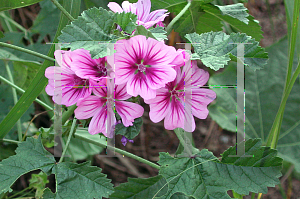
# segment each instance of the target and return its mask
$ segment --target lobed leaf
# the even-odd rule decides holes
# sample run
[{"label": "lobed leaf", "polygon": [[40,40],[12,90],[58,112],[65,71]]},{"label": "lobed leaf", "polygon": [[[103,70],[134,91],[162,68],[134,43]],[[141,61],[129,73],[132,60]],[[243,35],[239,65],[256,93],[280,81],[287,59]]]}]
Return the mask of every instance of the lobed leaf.
[{"label": "lobed leaf", "polygon": [[141,178],[128,178],[128,182],[127,183],[123,183],[116,187],[115,188],[115,192],[108,198],[113,199],[132,199],[149,198],[158,197],[162,196],[167,193],[168,187],[166,180],[160,175],[157,176],[145,179]]},{"label": "lobed leaf", "polygon": [[[225,22],[232,26],[236,31],[246,34],[253,37],[256,41],[260,41],[262,37],[262,33],[260,25],[255,20],[252,16],[248,14],[245,7],[241,4],[235,4],[227,6],[216,6],[209,3],[213,0],[193,0],[189,9],[184,14],[174,25],[174,30],[180,34],[183,38],[186,34],[195,32],[199,34],[208,32],[213,31],[222,31],[223,23],[221,22]],[[161,9],[166,9],[171,12],[175,13],[177,15],[184,7],[188,2],[185,0],[153,0],[152,3],[152,10]]]},{"label": "lobed leaf", "polygon": [[104,197],[108,197],[113,191],[113,184],[110,183],[111,180],[107,179],[105,174],[101,173],[102,169],[94,166],[89,166],[90,162],[86,162],[79,164],[68,162],[64,162],[56,165],[52,172],[56,175],[56,193],[52,193],[49,189],[46,189],[44,193],[43,198],[47,199],[54,198],[58,199],[59,198],[84,198],[91,199],[93,198],[98,199]]},{"label": "lobed leaf", "polygon": [[66,47],[70,47],[72,51],[78,49],[83,48],[90,51],[90,53],[93,59],[104,57],[112,52],[107,52],[107,43],[115,43],[118,37],[112,34],[111,34],[115,20],[115,14],[102,8],[95,8],[95,7],[85,11],[75,20],[69,25],[68,25],[62,30],[62,34],[58,38],[60,43],[70,43],[62,46]]},{"label": "lobed leaf", "polygon": [[199,58],[206,66],[216,71],[228,64],[230,60],[230,55],[237,57],[237,43],[251,43],[244,45],[244,65],[248,66],[254,70],[263,68],[263,67],[267,62],[268,56],[264,49],[260,47],[258,42],[253,39],[245,34],[236,33],[232,33],[228,35],[223,32],[211,32],[207,33],[204,33],[200,35],[196,33],[188,34],[187,33],[186,38],[191,42],[194,47],[195,54],[193,57]]},{"label": "lobed leaf", "polygon": [[[228,190],[233,190],[238,193],[246,195],[250,192],[259,193],[257,192],[267,193],[267,187],[273,187],[280,182],[278,179],[281,175],[280,170],[281,172],[282,159],[277,157],[276,156],[276,151],[261,147],[261,141],[251,140],[245,143],[246,147],[245,154],[256,155],[254,159],[251,157],[243,157],[239,158],[239,161],[232,161],[232,159],[228,159],[228,154],[232,154],[235,155],[235,150],[230,149],[224,152],[224,161],[220,162],[212,153],[205,149],[202,150],[193,157],[185,157],[173,158],[167,153],[161,152],[159,163],[161,167],[159,174],[166,178],[169,185],[168,193],[163,198],[171,198],[172,195],[178,192],[197,198],[231,198],[227,193]],[[256,163],[256,158],[263,157],[263,159],[258,163]]]},{"label": "lobed leaf", "polygon": [[3,160],[0,164],[0,182],[1,180],[0,189],[0,194],[8,191],[12,191],[10,188],[17,179],[22,175],[31,171],[40,169],[48,174],[52,168],[55,164],[55,160],[51,153],[45,150],[41,142],[41,138],[36,139],[31,137],[24,142],[20,143],[16,151],[16,155],[15,155]]},{"label": "lobed leaf", "polygon": [[119,25],[120,26],[122,30],[131,35],[133,31],[134,31],[136,27],[136,23],[137,17],[136,15],[130,12],[127,13],[123,12],[121,13],[116,13],[115,16],[115,23]]},{"label": "lobed leaf", "polygon": [[116,125],[115,128],[115,134],[117,135],[119,134],[124,136],[128,139],[131,140],[135,137],[140,133],[141,127],[143,123],[141,116],[140,118],[136,118],[133,123],[133,126],[126,127],[121,123]]},{"label": "lobed leaf", "polygon": [[[245,132],[247,137],[252,138],[256,138],[260,137],[265,142],[274,120],[281,101],[286,75],[286,66],[288,62],[288,40],[286,36],[284,39],[268,48],[267,51],[270,57],[268,64],[261,70],[254,72],[245,66]],[[299,156],[300,150],[300,117],[299,112],[300,96],[299,92],[300,86],[299,81],[296,81],[291,92],[287,102],[284,114],[277,147],[279,156],[294,164],[297,171],[300,172],[300,160]],[[212,88],[217,94],[216,104],[209,106],[209,113],[213,120],[217,122],[221,127],[232,132],[236,132],[236,92],[232,89],[222,89]],[[234,85],[236,78],[236,66],[229,65],[222,73],[212,76],[209,81],[209,85]],[[294,68],[297,64],[296,56],[294,62]]]}]

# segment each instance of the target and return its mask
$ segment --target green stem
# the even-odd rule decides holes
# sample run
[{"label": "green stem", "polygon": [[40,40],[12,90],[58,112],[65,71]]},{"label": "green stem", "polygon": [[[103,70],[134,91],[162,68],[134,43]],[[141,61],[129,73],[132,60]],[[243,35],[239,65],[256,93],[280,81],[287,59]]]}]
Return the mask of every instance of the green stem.
[{"label": "green stem", "polygon": [[74,110],[78,107],[75,105],[73,105],[67,108],[69,109],[63,113],[62,118],[62,124],[63,126],[66,122],[74,112]]},{"label": "green stem", "polygon": [[59,4],[60,3],[55,0],[51,0],[56,7],[60,10],[61,10],[61,11],[70,21],[74,21],[75,20],[64,8],[64,7]]},{"label": "green stem", "polygon": [[17,28],[24,32],[27,37],[27,31],[28,33],[27,29],[26,29],[15,21],[9,17],[7,16],[2,12],[0,14],[1,18],[2,17],[6,20],[12,24]]},{"label": "green stem", "polygon": [[[273,129],[273,127],[278,127],[279,124],[278,124],[281,117],[281,113],[283,114],[287,100],[295,82],[297,78],[300,73],[300,62],[299,60],[297,68],[293,75],[291,80],[287,88],[285,94],[284,92],[284,97],[281,102],[280,106],[273,124],[272,131]],[[275,131],[275,133],[276,133],[273,138],[272,136],[271,139],[268,138],[267,146],[269,146],[272,148],[276,148],[279,136],[279,130]],[[277,123],[278,125],[276,125]]]},{"label": "green stem", "polygon": [[[20,118],[17,122],[17,126],[18,136],[19,141],[22,141],[22,127]],[[7,61],[4,61],[6,69],[9,79],[12,83],[13,84],[14,84],[14,80],[10,69]],[[14,103],[15,105],[18,102],[17,93],[15,88],[13,87],[12,86],[12,91]]]},{"label": "green stem", "polygon": [[289,61],[287,70],[287,74],[283,94],[282,100],[280,106],[273,124],[268,136],[267,142],[267,146],[274,147],[276,148],[281,128],[282,121],[285,108],[285,105],[290,92],[288,88],[292,89],[292,87],[296,79],[298,75],[295,78],[294,76],[296,73],[299,67],[299,62],[297,68],[293,76],[295,79],[294,81],[291,80],[291,76],[293,65],[294,55],[295,51],[295,47],[297,35],[298,22],[299,18],[300,0],[295,0],[294,5],[293,20],[293,24],[290,38],[289,49]]},{"label": "green stem", "polygon": [[178,18],[181,18],[184,13],[188,10],[191,5],[191,0],[188,0],[188,3],[187,4],[180,12],[169,24],[166,29],[167,33],[168,36],[170,33],[171,33],[173,25],[180,19]]},{"label": "green stem", "polygon": [[32,187],[28,187],[22,190],[23,191],[17,192],[17,193],[13,195],[8,197],[8,199],[13,198],[17,197],[16,196],[21,194],[27,191],[28,190],[32,189]]},{"label": "green stem", "polygon": [[[17,90],[23,93],[25,93],[25,91],[21,88],[14,84],[12,82],[1,76],[0,75],[0,80],[8,84]],[[36,102],[43,106],[47,109],[49,110],[53,110],[54,109],[42,101],[38,99],[35,99]]]},{"label": "green stem", "polygon": [[38,53],[34,51],[33,51],[20,47],[10,44],[4,43],[5,42],[0,42],[0,46],[6,47],[16,50],[30,54],[41,58],[46,60],[54,62],[56,60],[52,58],[42,54]]},{"label": "green stem", "polygon": [[0,141],[6,142],[14,144],[18,144],[22,142],[18,141],[7,139],[0,139]]},{"label": "green stem", "polygon": [[73,133],[74,133],[76,128],[75,129],[77,119],[75,118],[74,117],[72,124],[70,132],[65,146],[60,159],[58,163],[61,163],[62,162],[66,152],[70,143],[71,137],[72,139]]},{"label": "green stem", "polygon": [[[181,145],[183,146],[185,151],[187,152],[188,156],[192,156],[192,152],[190,147],[186,145],[188,145],[188,142],[183,138],[181,130],[184,130],[180,128],[176,128],[175,130],[174,128],[174,131],[179,140]],[[186,139],[188,139],[187,137]]]},{"label": "green stem", "polygon": [[160,166],[147,160],[133,154],[128,152],[121,149],[110,146],[105,143],[98,142],[94,140],[87,138],[79,134],[76,134],[75,132],[75,138],[77,138],[87,142],[104,148],[107,147],[107,149],[112,150],[120,154],[136,160],[157,169],[160,169]]},{"label": "green stem", "polygon": [[251,199],[255,199],[255,193],[252,192],[251,195]]}]

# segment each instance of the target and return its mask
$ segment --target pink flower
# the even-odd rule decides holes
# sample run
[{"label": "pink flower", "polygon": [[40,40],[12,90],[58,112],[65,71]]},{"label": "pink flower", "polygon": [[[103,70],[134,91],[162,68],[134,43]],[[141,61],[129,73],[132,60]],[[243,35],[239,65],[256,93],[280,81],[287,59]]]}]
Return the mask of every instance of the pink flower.
[{"label": "pink flower", "polygon": [[116,120],[114,112],[114,102],[115,104],[115,109],[120,116],[122,120],[124,126],[128,127],[133,125],[134,119],[142,116],[144,111],[143,107],[135,103],[123,101],[133,97],[126,93],[125,84],[121,85],[116,85],[113,89],[111,82],[105,84],[105,87],[98,87],[93,89],[93,93],[95,94],[79,101],[77,104],[78,107],[75,110],[75,114],[76,118],[81,119],[87,119],[92,117],[88,130],[90,134],[102,133],[109,138],[113,138],[113,128],[116,123]]},{"label": "pink flower", "polygon": [[117,3],[113,2],[109,2],[108,7],[114,12],[122,13],[123,12],[127,13],[128,12],[132,12],[132,13],[137,15],[138,18],[137,23],[138,25],[142,25],[147,29],[151,27],[156,24],[162,27],[164,27],[163,23],[162,22],[168,15],[167,10],[163,9],[156,10],[150,13],[151,5],[151,1],[149,0],[138,0],[138,2],[136,3],[129,3],[128,1],[124,1],[122,4],[122,9]]},{"label": "pink flower", "polygon": [[156,97],[156,89],[163,87],[169,82],[174,80],[176,76],[176,72],[173,67],[177,65],[173,62],[177,57],[177,53],[174,47],[168,46],[163,43],[151,38],[146,39],[145,36],[138,35],[127,40],[119,40],[115,46],[117,52],[115,54],[115,66],[116,84],[127,84],[127,90],[128,94],[135,96],[139,95],[145,99],[150,99]]},{"label": "pink flower", "polygon": [[76,75],[74,71],[71,68],[73,59],[79,56],[76,51],[70,51],[56,50],[54,54],[56,60],[60,67],[54,66],[48,67],[45,72],[45,76],[49,79],[48,84],[45,90],[48,95],[53,96],[53,101],[58,104],[62,104],[68,106],[75,104],[79,99],[84,98],[92,94],[92,87],[87,87],[94,83],[86,78],[82,78]]},{"label": "pink flower", "polygon": [[156,123],[164,119],[164,125],[166,129],[171,130],[178,128],[182,128],[188,132],[193,132],[195,129],[195,122],[193,116],[194,116],[200,119],[204,119],[207,117],[208,113],[207,105],[215,99],[216,95],[214,91],[207,89],[200,88],[198,87],[205,85],[209,78],[208,72],[198,68],[196,60],[189,64],[189,55],[183,51],[186,62],[182,69],[178,68],[174,68],[177,70],[177,76],[175,80],[167,84],[166,87],[157,90],[156,98],[149,100],[145,100],[145,104],[146,103],[150,105],[150,111],[149,115],[151,120]]},{"label": "pink flower", "polygon": [[76,75],[84,79],[92,79],[97,81],[101,80],[105,80],[107,76],[112,77],[113,73],[111,67],[107,67],[107,59],[106,57],[97,59],[92,59],[90,54],[88,50],[83,49],[79,49],[72,52],[72,62],[71,69],[74,71]]}]

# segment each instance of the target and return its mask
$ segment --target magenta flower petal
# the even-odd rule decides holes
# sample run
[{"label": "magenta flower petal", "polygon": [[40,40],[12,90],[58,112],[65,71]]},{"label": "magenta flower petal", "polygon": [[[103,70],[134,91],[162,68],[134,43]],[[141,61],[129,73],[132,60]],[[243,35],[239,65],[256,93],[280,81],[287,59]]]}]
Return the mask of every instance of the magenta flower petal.
[{"label": "magenta flower petal", "polygon": [[116,94],[115,95],[115,99],[120,100],[126,100],[132,97],[132,96],[127,93],[126,84],[120,84],[122,85],[117,85],[115,86],[115,90]]},{"label": "magenta flower petal", "polygon": [[64,104],[62,105],[70,106],[76,103],[79,99],[84,98],[91,95],[92,89],[91,84],[93,83],[87,79],[82,78],[78,77],[72,69],[73,60],[72,59],[74,52],[68,51],[57,50],[54,54],[55,54],[55,58],[60,67],[55,66],[49,67],[45,70],[45,76],[49,79],[48,84],[45,90],[46,90],[47,94],[53,96],[53,101],[59,104]]},{"label": "magenta flower petal", "polygon": [[129,1],[125,1],[123,2],[122,3],[122,7],[125,13],[130,12],[136,14],[137,12],[137,10],[136,3],[129,3]]},{"label": "magenta flower petal", "polygon": [[173,97],[166,115],[164,123],[165,128],[169,130],[172,130],[179,127],[180,128],[184,128],[184,107],[182,103]]},{"label": "magenta flower petal", "polygon": [[93,79],[97,81],[98,81],[107,77],[109,69],[106,66],[106,57],[97,59],[92,59],[90,54],[89,51],[83,49],[79,49],[72,52],[72,61],[71,68],[74,72],[75,70],[76,75],[84,79]]},{"label": "magenta flower petal", "polygon": [[198,88],[206,84],[208,80],[209,76],[208,72],[198,68],[195,60],[190,63],[189,58],[186,52],[182,52],[183,56],[178,56],[178,62],[181,63],[180,57],[184,60],[185,65],[182,67],[176,67],[174,68],[177,74],[175,80],[166,84],[165,88],[158,89],[157,93],[155,98],[150,100],[143,100],[150,105],[150,111],[149,115],[151,120],[154,122],[158,122],[165,118],[164,125],[166,129],[172,130],[176,128],[182,128],[188,132],[193,132],[195,129],[195,125],[194,116],[204,120],[207,117],[208,113],[207,105],[215,99],[216,95],[214,91],[208,89]]},{"label": "magenta flower petal", "polygon": [[104,107],[100,107],[100,108],[95,114],[92,118],[89,125],[88,132],[93,135],[95,134],[102,133],[106,136],[107,136],[106,129],[106,118],[107,114]]},{"label": "magenta flower petal", "polygon": [[176,72],[173,67],[172,61],[174,60],[174,53],[176,53],[175,48],[166,45],[162,42],[158,42],[158,41],[151,38],[146,39],[146,37],[139,35],[132,38],[128,40],[118,40],[119,45],[116,45],[115,61],[116,69],[115,73],[116,75],[116,84],[120,84],[127,83],[127,92],[131,95],[135,96],[140,95],[146,99],[150,99],[155,97],[155,90],[165,86],[167,82],[173,81],[176,76]]},{"label": "magenta flower petal", "polygon": [[163,27],[164,26],[162,22],[163,20],[164,22],[165,17],[168,16],[167,10],[162,9],[158,10],[156,10],[150,13],[151,7],[151,1],[149,0],[138,0],[138,2],[136,3],[129,3],[128,1],[124,1],[122,4],[122,9],[117,3],[111,2],[107,6],[114,12],[119,12],[117,13],[126,12],[124,13],[131,12],[137,15],[138,18],[136,23],[139,25],[143,25],[147,29],[151,27],[156,24]]},{"label": "magenta flower petal", "polygon": [[116,108],[116,110],[121,117],[122,119],[123,124],[125,127],[132,126],[135,118],[138,118],[142,116],[144,111],[143,107],[138,104],[130,102],[122,101],[117,101],[115,102]]},{"label": "magenta flower petal", "polygon": [[112,11],[116,13],[116,12],[121,13],[123,12],[123,10],[120,6],[120,5],[114,2],[109,2],[109,4],[107,5]]},{"label": "magenta flower petal", "polygon": [[103,105],[104,105],[105,101],[97,96],[90,96],[86,98],[79,100],[77,104],[78,107],[74,111],[76,118],[81,119],[87,119],[94,116],[96,112],[100,110]]},{"label": "magenta flower petal", "polygon": [[54,53],[55,59],[59,66],[63,68],[66,73],[70,74],[74,74],[74,71],[71,70],[71,66],[70,66],[72,62],[72,60],[71,56],[72,52],[71,51],[57,50]]},{"label": "magenta flower petal", "polygon": [[150,109],[149,116],[152,122],[156,123],[159,122],[164,119],[169,109],[170,101],[170,95],[171,95],[166,88],[161,88],[156,91],[156,97],[153,99],[148,100],[144,100],[145,103],[150,104]]},{"label": "magenta flower petal", "polygon": [[138,20],[145,22],[148,18],[150,12],[151,6],[151,1],[149,0],[139,0],[136,5],[137,9],[137,12]]},{"label": "magenta flower petal", "polygon": [[142,74],[136,74],[132,79],[128,80],[127,86],[127,90],[128,94],[129,94],[136,97],[139,94],[142,98],[146,99],[150,99],[155,97],[156,95],[156,91],[148,86],[147,83],[146,77]]}]

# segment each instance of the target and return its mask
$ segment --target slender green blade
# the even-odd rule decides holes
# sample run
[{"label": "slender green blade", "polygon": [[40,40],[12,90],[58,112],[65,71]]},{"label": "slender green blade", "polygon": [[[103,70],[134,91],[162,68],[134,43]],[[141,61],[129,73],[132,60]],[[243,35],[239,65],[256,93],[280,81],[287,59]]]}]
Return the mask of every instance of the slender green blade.
[{"label": "slender green blade", "polygon": [[[35,77],[26,91],[19,100],[17,104],[13,107],[9,113],[0,124],[0,139],[4,138],[5,135],[12,129],[15,124],[26,111],[39,94],[40,94],[47,84],[47,79],[44,75],[46,68],[55,64],[46,60],[43,64]],[[80,7],[81,1],[79,0],[64,0],[64,8],[69,11],[72,16],[76,18],[79,14]],[[66,26],[69,20],[63,15],[61,15],[59,26],[55,36],[54,42],[58,42],[57,38],[61,33],[62,28]],[[53,44],[47,55],[53,58],[55,48]]]}]

